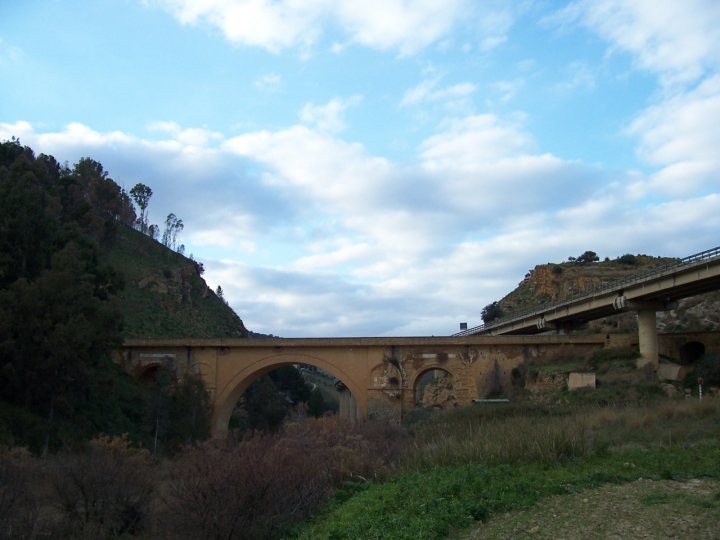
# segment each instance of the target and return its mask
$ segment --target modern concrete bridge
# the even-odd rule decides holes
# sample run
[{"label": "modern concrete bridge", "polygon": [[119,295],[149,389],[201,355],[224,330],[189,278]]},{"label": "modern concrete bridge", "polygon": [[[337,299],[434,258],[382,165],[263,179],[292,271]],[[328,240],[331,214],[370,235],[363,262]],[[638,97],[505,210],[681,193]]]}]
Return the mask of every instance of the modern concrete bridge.
[{"label": "modern concrete bridge", "polygon": [[588,322],[623,311],[634,311],[638,312],[639,344],[641,356],[657,365],[658,359],[658,342],[656,324],[656,312],[676,308],[678,300],[702,293],[720,289],[720,247],[718,247],[596,287],[591,291],[577,294],[561,301],[551,302],[512,314],[483,325],[460,332],[455,337],[478,335],[498,336],[503,335],[530,335],[553,331],[562,334]]},{"label": "modern concrete bridge", "polygon": [[[637,335],[590,335],[578,336],[556,335],[520,336],[503,336],[283,339],[187,340],[127,340],[113,359],[138,380],[148,378],[161,366],[172,369],[179,381],[190,374],[200,375],[209,391],[213,406],[211,430],[215,436],[222,436],[227,430],[231,413],[243,392],[257,378],[281,366],[299,364],[316,366],[337,377],[346,389],[341,398],[341,414],[352,418],[381,417],[399,420],[403,414],[417,405],[418,382],[427,371],[442,370],[451,375],[457,405],[470,404],[473,399],[484,398],[494,390],[512,397],[514,389],[512,370],[551,355],[575,353],[588,354],[599,348],[637,343]],[[670,334],[660,338],[660,350],[672,358],[682,358],[685,350],[720,350],[720,336],[717,332],[693,335]]]}]

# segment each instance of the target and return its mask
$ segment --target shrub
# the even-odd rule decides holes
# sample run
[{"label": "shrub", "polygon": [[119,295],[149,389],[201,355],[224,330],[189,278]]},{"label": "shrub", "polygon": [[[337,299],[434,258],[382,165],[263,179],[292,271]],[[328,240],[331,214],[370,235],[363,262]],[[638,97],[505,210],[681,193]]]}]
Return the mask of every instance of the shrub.
[{"label": "shrub", "polygon": [[481,317],[484,323],[487,324],[495,320],[504,316],[501,308],[497,301],[495,301],[490,304],[486,305],[481,312]]},{"label": "shrub", "polygon": [[720,355],[713,353],[706,353],[696,363],[693,377],[697,376],[703,378],[706,385],[720,385]]},{"label": "shrub", "polygon": [[369,477],[381,478],[403,450],[406,437],[399,427],[380,422],[347,422],[334,416],[286,425],[284,432],[273,434],[257,434],[240,439],[236,433],[223,440],[210,441],[188,449],[173,464],[169,473],[168,489],[164,499],[168,511],[163,521],[172,538],[262,539],[275,537],[286,531],[295,523],[311,515],[331,493],[334,487],[343,488],[337,498],[344,499],[361,490]]},{"label": "shrub", "polygon": [[25,449],[0,450],[0,540],[21,539],[31,538],[38,518],[38,509],[34,494],[31,489],[31,478],[33,471],[33,465],[29,454]]},{"label": "shrub", "polygon": [[639,357],[639,352],[636,347],[622,346],[620,347],[610,347],[597,350],[592,356],[589,361],[589,365],[594,368],[597,368],[603,364],[611,363],[634,364],[635,360]]},{"label": "shrub", "polygon": [[153,480],[150,467],[150,455],[148,451],[131,447],[126,436],[112,438],[102,437],[90,441],[87,453],[60,455],[54,460],[48,473],[52,487],[52,496],[62,519],[56,525],[54,536],[77,538],[115,538],[124,534],[136,534],[148,527],[153,491]]}]

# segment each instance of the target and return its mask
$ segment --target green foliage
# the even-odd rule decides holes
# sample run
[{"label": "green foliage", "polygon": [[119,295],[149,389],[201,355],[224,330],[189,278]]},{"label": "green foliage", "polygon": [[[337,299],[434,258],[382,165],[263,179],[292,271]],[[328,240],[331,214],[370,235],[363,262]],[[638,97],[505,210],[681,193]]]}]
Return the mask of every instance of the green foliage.
[{"label": "green foliage", "polygon": [[597,262],[599,261],[599,256],[593,251],[586,251],[578,257],[569,257],[567,261],[577,264],[583,264]]},{"label": "green foliage", "polygon": [[101,254],[101,260],[125,276],[127,287],[117,295],[125,320],[123,335],[127,338],[212,338],[247,337],[247,332],[242,321],[232,309],[212,292],[200,275],[202,269],[201,264],[171,251],[161,244],[135,230],[120,228],[117,241]]},{"label": "green foliage", "polygon": [[303,539],[365,539],[370,538],[417,539],[438,539],[446,537],[451,531],[464,528],[498,513],[532,506],[541,498],[591,488],[607,482],[618,483],[632,481],[638,478],[658,478],[669,471],[673,477],[720,476],[720,449],[716,445],[691,448],[658,448],[650,451],[632,450],[614,452],[605,457],[595,457],[552,466],[536,463],[513,466],[506,465],[490,466],[474,463],[459,466],[437,467],[426,471],[408,473],[392,479],[386,483],[372,486],[341,504],[332,504],[314,521],[303,527],[295,537]]},{"label": "green foliage", "polygon": [[139,219],[139,223],[141,232],[146,233],[148,229],[146,209],[153,194],[151,188],[141,183],[137,183],[129,192],[131,196],[141,210],[141,215]]},{"label": "green foliage", "polygon": [[632,265],[636,265],[638,261],[636,256],[631,254],[626,254],[617,258],[617,262],[621,263],[622,264]]},{"label": "green foliage", "polygon": [[308,400],[307,415],[317,418],[321,417],[325,411],[323,394],[320,390],[316,389],[311,392],[309,402]]},{"label": "green foliage", "polygon": [[[128,228],[136,222],[131,199],[108,175],[100,163],[88,158],[81,159],[72,169],[59,165],[53,157],[35,154],[15,140],[0,144],[0,442],[26,445],[34,451],[83,446],[89,438],[104,433],[114,435],[129,433],[132,441],[147,443],[154,439],[140,428],[154,392],[140,386],[108,360],[108,353],[121,343],[123,336],[125,270],[130,269],[129,278],[136,279],[147,243],[138,242],[138,237],[167,252],[161,245]],[[172,391],[170,411],[175,411],[168,438],[183,444],[207,437],[207,407],[203,405],[204,389],[191,382]],[[191,302],[191,293],[208,289],[198,275],[199,265],[182,257],[180,265],[196,270],[182,275],[181,298]],[[219,307],[209,300],[209,311],[221,311],[227,326],[237,332],[245,330],[240,319],[225,306]],[[144,211],[151,192],[147,186],[135,190]],[[127,248],[128,239],[133,246],[118,253],[130,255],[125,259],[113,257],[118,243]],[[217,321],[206,312],[196,315],[196,319],[208,319],[208,327]],[[159,312],[153,297],[153,311]]]},{"label": "green foliage", "polygon": [[159,368],[151,385],[142,420],[140,424],[146,438],[153,440],[151,446],[153,453],[165,451],[172,453],[184,446],[188,446],[208,438],[210,433],[211,401],[202,381],[197,375],[189,374],[180,382],[175,381],[175,373],[169,369]]},{"label": "green foliage", "polygon": [[696,363],[692,377],[687,377],[694,382],[696,378],[703,378],[704,384],[707,385],[720,385],[720,355],[713,353],[705,353]]},{"label": "green foliage", "polygon": [[597,368],[604,364],[615,363],[619,363],[625,365],[634,365],[635,360],[639,357],[639,350],[635,347],[610,347],[597,350],[592,356],[589,361],[589,365],[594,368]]},{"label": "green foliage", "polygon": [[481,318],[486,325],[496,319],[500,318],[504,315],[497,301],[495,301],[490,304],[486,305],[481,312]]},{"label": "green foliage", "polygon": [[308,402],[311,396],[311,386],[305,380],[299,370],[292,366],[283,366],[272,371],[268,374],[278,391],[282,392],[289,398],[293,405],[297,405],[300,402]]}]

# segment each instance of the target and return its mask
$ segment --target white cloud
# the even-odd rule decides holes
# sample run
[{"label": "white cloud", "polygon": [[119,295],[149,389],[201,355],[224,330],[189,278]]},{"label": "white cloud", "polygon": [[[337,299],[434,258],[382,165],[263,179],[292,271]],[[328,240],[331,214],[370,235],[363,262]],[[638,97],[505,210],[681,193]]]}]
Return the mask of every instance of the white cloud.
[{"label": "white cloud", "polygon": [[717,190],[720,186],[720,158],[716,150],[720,145],[720,133],[717,128],[720,123],[720,74],[704,80],[695,90],[679,93],[664,99],[642,112],[627,129],[628,134],[638,136],[640,140],[638,155],[641,160],[661,169],[645,180],[634,185],[636,197],[655,192],[676,195],[687,195],[711,188]]},{"label": "white cloud", "polygon": [[411,106],[436,102],[442,102],[451,107],[457,107],[466,103],[468,99],[476,90],[476,85],[469,83],[461,83],[441,88],[437,87],[442,77],[423,80],[419,85],[406,91],[400,103],[400,106]]},{"label": "white cloud", "polygon": [[593,30],[611,43],[613,48],[629,52],[635,57],[640,67],[660,75],[665,84],[694,81],[705,74],[707,69],[716,69],[720,62],[720,4],[715,0],[688,0],[683,2],[648,0],[580,0],[571,4],[550,20],[567,24],[577,22]]},{"label": "white cloud", "polygon": [[210,141],[214,140],[218,141],[223,139],[222,133],[214,132],[201,128],[192,128],[182,129],[176,122],[160,121],[151,123],[147,126],[149,131],[158,131],[171,134],[175,140],[186,146],[186,151],[191,151],[198,147],[206,147]]},{"label": "white cloud", "polygon": [[504,158],[523,155],[535,147],[534,138],[521,130],[517,124],[501,122],[497,116],[490,114],[483,114],[450,121],[445,131],[429,138],[421,145],[421,155],[425,168],[432,170],[452,169],[473,170],[489,162],[496,162]]},{"label": "white cloud", "polygon": [[497,81],[490,86],[501,94],[500,101],[506,103],[510,101],[525,84],[524,79],[518,79],[511,81]]},{"label": "white cloud", "polygon": [[57,133],[38,133],[29,123],[0,124],[0,139],[18,135],[38,152],[52,153],[61,161],[88,155],[102,162],[113,177],[131,185],[141,180],[156,192],[149,208],[152,218],[173,211],[186,223],[184,242],[205,265],[210,286],[220,285],[250,329],[288,336],[333,335],[448,334],[457,330],[457,322],[479,323],[479,309],[510,291],[530,267],[542,261],[561,260],[589,249],[612,256],[637,251],[678,255],[711,246],[720,222],[720,195],[691,195],[635,207],[622,173],[614,176],[537,151],[533,137],[526,131],[522,115],[510,119],[491,115],[479,115],[447,121],[418,148],[418,165],[403,165],[369,154],[364,147],[300,125],[277,131],[258,131],[231,138],[210,149],[179,140],[179,134],[193,131],[168,121],[151,126],[168,137],[157,142],[117,132],[101,133],[76,123]]},{"label": "white cloud", "polygon": [[281,86],[282,78],[280,74],[271,73],[260,77],[253,82],[254,86],[259,89],[263,91],[275,91]]},{"label": "white cloud", "polygon": [[20,60],[23,54],[22,50],[15,46],[11,45],[7,43],[0,37],[0,65],[12,63],[16,62]]},{"label": "white cloud", "polygon": [[466,25],[479,34],[483,48],[491,48],[506,40],[505,35],[513,21],[513,7],[498,1],[478,6],[467,0],[366,0],[362,2],[351,0],[148,0],[148,2],[163,7],[184,24],[206,24],[220,29],[228,40],[235,43],[263,47],[275,52],[291,47],[307,47],[317,42],[329,26],[339,27],[348,37],[349,42],[382,50],[393,49],[404,55],[412,54],[449,35],[457,25]]},{"label": "white cloud", "polygon": [[567,76],[564,80],[556,84],[555,88],[562,92],[570,92],[577,89],[593,90],[595,86],[595,77],[586,62],[575,61],[570,63],[566,68]]},{"label": "white cloud", "polygon": [[345,110],[350,107],[358,105],[363,98],[360,96],[354,96],[346,100],[338,98],[334,98],[324,105],[313,105],[309,103],[304,106],[299,115],[301,120],[306,123],[315,126],[319,131],[336,133],[345,130],[346,126],[342,117]]}]

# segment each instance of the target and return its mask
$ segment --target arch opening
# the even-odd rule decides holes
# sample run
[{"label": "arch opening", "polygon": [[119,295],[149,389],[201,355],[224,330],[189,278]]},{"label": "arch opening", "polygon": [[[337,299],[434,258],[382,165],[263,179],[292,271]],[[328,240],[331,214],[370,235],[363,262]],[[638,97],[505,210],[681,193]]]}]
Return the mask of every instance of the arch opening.
[{"label": "arch opening", "polygon": [[330,374],[313,366],[291,364],[274,368],[267,373],[254,379],[240,396],[232,411],[229,422],[229,429],[238,429],[242,432],[249,431],[277,431],[286,420],[294,416],[318,418],[328,413],[337,414],[340,408],[340,393],[335,384],[336,379]]},{"label": "arch opening", "polygon": [[680,349],[680,360],[682,364],[687,364],[692,363],[700,359],[705,354],[706,350],[705,345],[697,341],[690,341],[682,346]]},{"label": "arch opening", "polygon": [[137,378],[137,381],[142,384],[148,386],[154,385],[157,380],[158,373],[161,367],[160,364],[155,364],[147,367],[141,372]]},{"label": "arch opening", "polygon": [[[365,404],[360,387],[349,377],[327,361],[321,359],[308,356],[293,354],[279,354],[264,358],[241,370],[219,391],[216,397],[212,423],[212,432],[215,437],[222,437],[227,433],[232,415],[239,400],[251,385],[269,373],[288,366],[309,366],[319,369],[333,377],[332,386],[337,381],[341,382],[335,390],[342,392],[338,399],[338,413],[350,417],[349,413],[343,410],[343,404],[342,393],[346,399],[346,404],[355,405],[353,418],[365,418]],[[312,369],[307,370],[312,373]]]},{"label": "arch opening", "polygon": [[416,408],[430,408],[443,409],[456,407],[458,402],[456,395],[455,381],[453,376],[450,372],[443,368],[432,366],[421,372],[416,376],[413,389],[413,394]]}]

